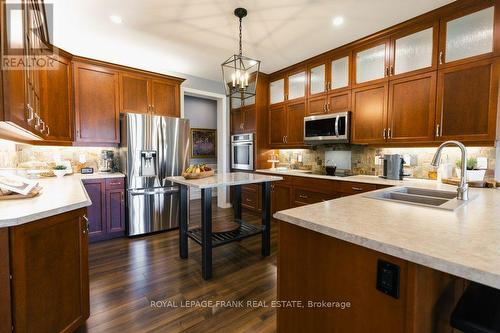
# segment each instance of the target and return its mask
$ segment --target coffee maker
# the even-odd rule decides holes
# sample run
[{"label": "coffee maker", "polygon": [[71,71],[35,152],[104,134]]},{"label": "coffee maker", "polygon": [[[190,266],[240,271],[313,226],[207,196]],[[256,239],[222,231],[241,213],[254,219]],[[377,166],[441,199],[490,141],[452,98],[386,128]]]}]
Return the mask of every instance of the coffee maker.
[{"label": "coffee maker", "polygon": [[394,180],[403,180],[404,174],[404,158],[399,154],[386,154],[383,158],[383,176],[379,176],[382,178]]},{"label": "coffee maker", "polygon": [[113,172],[114,154],[115,153],[111,150],[102,150],[101,153],[101,157],[99,161],[99,172],[104,173],[109,173]]}]

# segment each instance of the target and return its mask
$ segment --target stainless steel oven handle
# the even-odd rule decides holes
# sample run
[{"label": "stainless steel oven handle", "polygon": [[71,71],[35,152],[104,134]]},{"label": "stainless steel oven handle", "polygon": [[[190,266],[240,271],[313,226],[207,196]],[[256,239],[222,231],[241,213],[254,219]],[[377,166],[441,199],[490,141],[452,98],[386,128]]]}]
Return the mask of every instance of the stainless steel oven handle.
[{"label": "stainless steel oven handle", "polygon": [[148,189],[132,190],[128,190],[129,192],[132,196],[141,195],[148,195],[169,194],[173,194],[179,192],[179,188],[177,187],[168,187],[170,188],[152,189]]},{"label": "stainless steel oven handle", "polygon": [[249,146],[253,145],[253,142],[233,142],[232,145],[235,146],[245,146],[243,145]]},{"label": "stainless steel oven handle", "polygon": [[339,120],[340,116],[338,116],[336,117],[335,126],[335,133],[336,137],[339,137]]}]

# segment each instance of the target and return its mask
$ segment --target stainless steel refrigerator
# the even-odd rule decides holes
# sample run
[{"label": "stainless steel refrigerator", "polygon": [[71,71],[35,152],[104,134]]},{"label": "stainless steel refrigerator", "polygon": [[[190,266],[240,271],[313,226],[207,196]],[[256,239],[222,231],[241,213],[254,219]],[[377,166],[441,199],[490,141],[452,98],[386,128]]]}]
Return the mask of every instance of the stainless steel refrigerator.
[{"label": "stainless steel refrigerator", "polygon": [[171,229],[179,226],[179,188],[172,183],[166,180],[166,177],[180,175],[188,164],[190,132],[189,120],[183,119],[145,114],[124,114],[121,118],[121,146],[120,150],[121,168],[126,175],[127,185],[127,235],[134,236]]}]

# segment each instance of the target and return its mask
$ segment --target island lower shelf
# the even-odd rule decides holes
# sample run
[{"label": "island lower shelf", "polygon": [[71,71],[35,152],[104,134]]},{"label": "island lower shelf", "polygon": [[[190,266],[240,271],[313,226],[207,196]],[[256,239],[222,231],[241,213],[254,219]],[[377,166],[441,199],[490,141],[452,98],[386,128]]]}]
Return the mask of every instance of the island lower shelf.
[{"label": "island lower shelf", "polygon": [[[279,228],[278,279],[278,300],[290,305],[277,308],[277,321],[278,332],[384,332],[388,333],[455,332],[449,323],[451,313],[467,284],[466,280],[328,236],[286,222],[278,221]],[[349,303],[350,307],[334,305]],[[387,292],[397,290],[397,293]]]}]

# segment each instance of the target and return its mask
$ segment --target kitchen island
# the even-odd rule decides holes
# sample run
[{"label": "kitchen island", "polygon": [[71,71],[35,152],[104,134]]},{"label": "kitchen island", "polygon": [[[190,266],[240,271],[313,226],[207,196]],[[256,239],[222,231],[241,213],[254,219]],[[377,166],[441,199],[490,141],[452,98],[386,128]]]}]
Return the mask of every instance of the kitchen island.
[{"label": "kitchen island", "polygon": [[[278,332],[294,332],[310,330],[363,332],[370,331],[399,332],[452,332],[449,323],[451,311],[469,281],[496,288],[500,288],[500,206],[500,189],[470,189],[471,201],[453,211],[373,199],[364,194],[359,194],[278,212],[273,215],[279,221],[278,300],[324,300],[351,301],[352,308],[344,310],[278,308]],[[338,182],[361,182],[397,186],[404,186],[436,190],[456,191],[456,187],[442,184],[435,181],[419,180],[390,181],[368,176],[334,177]]]},{"label": "kitchen island", "polygon": [[[188,257],[188,236],[202,247],[202,275],[205,280],[212,279],[212,248],[218,246],[234,241],[260,234],[262,235],[262,256],[268,256],[270,253],[270,231],[271,225],[270,194],[272,182],[282,180],[282,177],[238,172],[232,173],[216,174],[213,176],[200,179],[186,179],[182,176],[170,177],[166,179],[180,185],[180,206],[179,251],[180,257],[184,259]],[[212,233],[212,189],[224,186],[232,186],[234,190],[234,202],[233,202],[235,222],[241,225],[237,231],[217,234]],[[259,228],[251,224],[244,223],[241,218],[241,186],[248,184],[258,184],[262,182],[262,226]],[[188,187],[201,189],[202,216],[201,227],[188,230]]]}]

